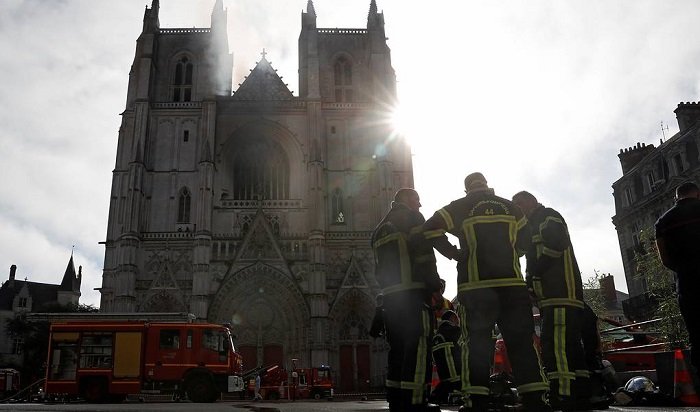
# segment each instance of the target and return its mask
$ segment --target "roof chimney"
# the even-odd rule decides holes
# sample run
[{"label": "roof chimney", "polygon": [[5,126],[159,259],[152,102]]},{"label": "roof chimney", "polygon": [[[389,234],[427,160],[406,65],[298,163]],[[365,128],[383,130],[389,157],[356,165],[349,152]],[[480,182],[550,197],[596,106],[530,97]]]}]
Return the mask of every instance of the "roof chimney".
[{"label": "roof chimney", "polygon": [[606,304],[613,303],[617,302],[617,295],[615,287],[614,277],[609,274],[601,277],[599,281],[601,294],[605,300]]},{"label": "roof chimney", "polygon": [[679,131],[682,133],[687,130],[700,120],[700,104],[696,102],[690,102],[682,103],[682,102],[678,104],[677,108],[674,112],[676,115],[679,127]]},{"label": "roof chimney", "polygon": [[620,149],[620,153],[617,155],[621,163],[623,174],[625,174],[633,168],[645,157],[655,149],[653,144],[646,145],[638,142],[636,145],[626,149]]},{"label": "roof chimney", "polygon": [[14,282],[16,274],[16,265],[12,264],[10,268],[9,281],[9,286],[12,287],[14,286]]}]

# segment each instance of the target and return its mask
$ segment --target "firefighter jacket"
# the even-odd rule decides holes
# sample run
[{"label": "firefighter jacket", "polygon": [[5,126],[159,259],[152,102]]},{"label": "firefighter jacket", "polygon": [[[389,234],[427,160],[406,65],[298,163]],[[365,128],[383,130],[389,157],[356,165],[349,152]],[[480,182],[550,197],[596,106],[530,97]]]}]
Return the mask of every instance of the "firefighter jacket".
[{"label": "firefighter jacket", "polygon": [[491,189],[470,190],[466,196],[453,202],[439,210],[425,223],[423,235],[430,240],[443,236],[446,231],[459,238],[461,254],[458,263],[458,291],[462,292],[482,288],[516,286],[525,286],[520,267],[519,257],[527,248],[527,233],[523,230],[526,220],[519,208],[510,201],[495,195]]},{"label": "firefighter jacket", "polygon": [[429,242],[408,242],[411,231],[418,232],[425,220],[420,212],[412,210],[402,203],[392,201],[392,207],[376,228],[372,236],[372,246],[375,257],[375,268],[376,278],[385,296],[394,292],[422,289],[429,293],[440,289],[440,285],[433,248]]},{"label": "firefighter jacket", "polygon": [[700,280],[696,275],[697,268],[700,264],[700,255],[698,245],[700,245],[700,200],[692,198],[684,198],[676,201],[675,205],[660,217],[655,224],[655,230],[656,238],[664,243],[667,257],[663,263],[670,269],[679,274],[679,281],[681,285],[691,282],[688,286],[695,289]]},{"label": "firefighter jacket", "polygon": [[441,321],[433,338],[432,355],[437,368],[438,374],[440,381],[455,382],[460,381],[461,365],[461,351],[458,342],[461,334],[460,327],[445,320]]},{"label": "firefighter jacket", "polygon": [[531,239],[526,255],[527,264],[526,279],[529,288],[533,290],[539,302],[539,307],[556,306],[571,306],[583,308],[582,280],[571,243],[566,223],[561,215],[555,210],[538,205],[529,216],[526,227]]}]

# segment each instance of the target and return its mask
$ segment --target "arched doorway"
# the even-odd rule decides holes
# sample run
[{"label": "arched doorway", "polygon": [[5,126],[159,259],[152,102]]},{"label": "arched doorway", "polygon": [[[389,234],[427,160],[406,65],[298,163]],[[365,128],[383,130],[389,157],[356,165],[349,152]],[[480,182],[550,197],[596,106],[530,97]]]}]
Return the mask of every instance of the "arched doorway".
[{"label": "arched doorway", "polygon": [[367,391],[373,383],[372,368],[372,360],[373,344],[368,332],[371,321],[371,317],[374,312],[374,301],[359,289],[350,289],[341,296],[333,306],[331,317],[334,322],[334,328],[337,332],[338,356],[337,387],[340,392],[346,392]]},{"label": "arched doorway", "polygon": [[231,323],[233,332],[236,336],[235,343],[244,356],[244,368],[249,369],[257,366],[275,364],[287,366],[292,358],[300,359],[303,364],[308,363],[307,341],[309,316],[307,305],[297,285],[287,274],[276,268],[261,262],[257,262],[249,266],[227,276],[211,304],[208,317],[210,321]]}]

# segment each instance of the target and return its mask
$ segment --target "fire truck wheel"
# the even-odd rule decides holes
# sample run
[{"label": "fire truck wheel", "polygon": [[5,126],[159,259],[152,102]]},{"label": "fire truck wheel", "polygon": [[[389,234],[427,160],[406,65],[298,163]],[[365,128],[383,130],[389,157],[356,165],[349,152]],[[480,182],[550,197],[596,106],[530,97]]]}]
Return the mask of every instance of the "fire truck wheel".
[{"label": "fire truck wheel", "polygon": [[189,379],[186,387],[188,398],[192,401],[198,403],[208,403],[213,402],[217,399],[218,395],[217,391],[211,379],[206,376],[196,376]]},{"label": "fire truck wheel", "polygon": [[82,395],[85,400],[89,403],[100,403],[105,401],[107,397],[107,392],[106,381],[103,379],[92,378],[82,382]]},{"label": "fire truck wheel", "polygon": [[312,393],[312,397],[316,400],[320,400],[322,396],[322,395],[319,391],[315,391]]}]

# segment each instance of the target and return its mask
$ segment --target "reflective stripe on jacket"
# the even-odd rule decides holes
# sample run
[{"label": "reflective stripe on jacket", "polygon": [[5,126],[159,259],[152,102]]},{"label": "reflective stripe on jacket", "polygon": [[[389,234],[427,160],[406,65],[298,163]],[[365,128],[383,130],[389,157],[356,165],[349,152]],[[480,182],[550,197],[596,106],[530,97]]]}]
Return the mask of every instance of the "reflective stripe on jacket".
[{"label": "reflective stripe on jacket", "polygon": [[490,188],[485,190],[471,191],[463,198],[457,200],[437,211],[424,225],[425,236],[429,239],[441,236],[447,231],[459,239],[461,249],[467,257],[458,263],[458,288],[460,292],[475,289],[491,287],[525,286],[520,267],[519,256],[526,250],[527,234],[523,229],[526,222],[520,210],[509,200],[496,196]]},{"label": "reflective stripe on jacket", "polygon": [[403,204],[394,202],[391,209],[376,228],[372,237],[372,246],[375,257],[375,275],[384,295],[401,291],[416,289],[425,289],[432,291],[439,287],[439,277],[437,272],[435,255],[431,246],[427,242],[409,244],[408,239],[411,231],[419,230],[424,220],[423,216],[418,212],[412,210]]}]

